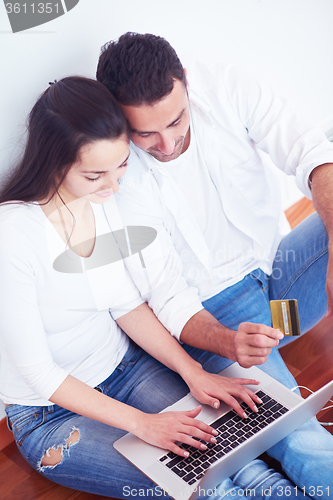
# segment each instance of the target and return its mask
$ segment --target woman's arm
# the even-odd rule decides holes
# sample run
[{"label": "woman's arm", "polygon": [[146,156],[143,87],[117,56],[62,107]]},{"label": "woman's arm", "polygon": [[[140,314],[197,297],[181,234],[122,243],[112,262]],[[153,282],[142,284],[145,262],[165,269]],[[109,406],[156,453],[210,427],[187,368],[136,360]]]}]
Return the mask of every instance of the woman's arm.
[{"label": "woman's arm", "polygon": [[[115,427],[123,429],[134,434],[149,443],[169,450],[187,457],[187,453],[175,443],[180,442],[200,448],[206,447],[198,439],[213,443],[216,430],[195,418],[200,412],[200,407],[186,412],[165,412],[158,414],[148,414],[122,403],[102,394],[73,377],[69,375],[49,399],[53,402],[69,410]],[[240,397],[247,402],[251,409],[255,410],[253,399],[257,399],[255,395],[241,384],[257,384],[255,380],[239,379],[230,379],[207,373],[203,370],[200,364],[193,360],[159,322],[147,304],[142,304],[116,321],[136,343],[161,362],[181,375],[189,387],[192,393],[199,401],[218,408],[220,398],[237,410],[240,415],[244,416],[243,410],[231,394]]]},{"label": "woman's arm", "polygon": [[131,432],[148,443],[174,452],[183,456],[189,456],[188,452],[178,446],[176,442],[186,443],[200,449],[205,449],[205,445],[197,440],[199,439],[209,442],[215,442],[214,436],[218,434],[213,428],[195,418],[200,412],[200,407],[190,411],[178,412],[165,412],[158,414],[148,414],[109,397],[92,388],[75,378],[69,375],[50,398],[52,402],[71,411],[112,426]]},{"label": "woman's arm", "polygon": [[220,404],[220,399],[224,401],[236,410],[238,414],[244,417],[244,412],[234,396],[243,399],[253,411],[257,411],[254,401],[261,402],[255,394],[244,386],[259,384],[254,379],[232,379],[205,372],[199,363],[192,359],[175,339],[169,333],[157,319],[147,304],[142,304],[138,307],[120,318],[116,321],[122,329],[139,345],[147,352],[162,363],[180,375],[189,387],[192,394],[199,402],[218,408]]},{"label": "woman's arm", "polygon": [[[1,303],[0,326],[1,344],[11,365],[15,366],[21,378],[27,386],[43,399],[51,401],[69,410],[104,423],[132,432],[149,443],[184,454],[184,452],[174,443],[179,440],[198,447],[202,445],[191,436],[208,441],[212,439],[215,430],[194,418],[200,410],[189,412],[166,413],[159,415],[149,415],[104,395],[72,376],[55,362],[45,331],[36,281],[36,276],[44,276],[42,267],[48,268],[50,258],[41,251],[37,255],[32,244],[39,241],[40,234],[33,232],[34,226],[29,225],[25,216],[25,209],[22,205],[18,217],[10,217],[6,212],[0,219],[0,226],[2,237],[0,243],[0,295]],[[57,289],[50,298],[49,305],[56,303],[57,297]],[[61,306],[57,304],[57,313],[61,315]],[[41,239],[40,245],[35,244],[36,248],[43,247]],[[54,324],[54,310],[50,307]],[[30,239],[25,235],[29,231],[31,235]],[[60,283],[59,294],[63,291]]]}]

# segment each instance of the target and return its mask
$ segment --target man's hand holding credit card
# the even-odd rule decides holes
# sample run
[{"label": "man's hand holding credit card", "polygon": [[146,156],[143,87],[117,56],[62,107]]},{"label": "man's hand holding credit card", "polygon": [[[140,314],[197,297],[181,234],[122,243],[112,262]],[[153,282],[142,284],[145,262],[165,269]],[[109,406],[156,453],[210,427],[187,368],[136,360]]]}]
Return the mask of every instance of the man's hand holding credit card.
[{"label": "man's hand holding credit card", "polygon": [[280,341],[285,336],[300,336],[300,330],[297,301],[296,299],[287,299],[283,300],[270,300],[270,306],[272,323],[272,327],[263,324],[248,322],[241,323],[234,338],[234,356],[230,355],[230,359],[235,359],[242,367],[247,368],[256,365],[260,365],[266,362],[273,348],[278,346]]}]

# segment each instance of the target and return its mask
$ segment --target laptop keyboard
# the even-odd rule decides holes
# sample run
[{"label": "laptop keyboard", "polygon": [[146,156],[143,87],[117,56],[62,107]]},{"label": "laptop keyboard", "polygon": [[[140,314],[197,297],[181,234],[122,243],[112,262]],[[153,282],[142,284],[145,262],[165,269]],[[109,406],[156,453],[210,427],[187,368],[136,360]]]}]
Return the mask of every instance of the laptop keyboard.
[{"label": "laptop keyboard", "polygon": [[[289,410],[262,390],[255,393],[263,402],[258,408],[258,413],[254,412],[248,413],[248,418],[244,419],[237,414],[234,410],[231,410],[209,425],[214,428],[220,433],[216,436],[217,444],[212,444],[201,441],[207,445],[207,450],[202,451],[192,446],[185,444],[181,444],[180,447],[190,452],[189,456],[185,458],[170,452],[164,455],[159,459],[164,465],[175,473],[180,478],[190,486],[202,478],[206,470],[216,461],[253,435],[281,416]],[[250,409],[244,402],[240,405],[245,411]]]}]

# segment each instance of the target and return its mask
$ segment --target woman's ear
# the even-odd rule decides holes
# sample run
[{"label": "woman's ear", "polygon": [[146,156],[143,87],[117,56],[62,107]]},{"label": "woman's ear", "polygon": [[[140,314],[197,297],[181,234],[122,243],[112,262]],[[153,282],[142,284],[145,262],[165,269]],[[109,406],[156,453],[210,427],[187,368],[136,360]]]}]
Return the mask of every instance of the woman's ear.
[{"label": "woman's ear", "polygon": [[184,73],[186,81],[186,86],[188,91],[189,83],[188,85],[187,73],[187,69],[185,68],[183,68]]},{"label": "woman's ear", "polygon": [[183,68],[184,73],[185,77],[186,86],[185,87],[187,95],[188,95],[189,91],[189,85],[187,77],[187,72],[186,68]]}]

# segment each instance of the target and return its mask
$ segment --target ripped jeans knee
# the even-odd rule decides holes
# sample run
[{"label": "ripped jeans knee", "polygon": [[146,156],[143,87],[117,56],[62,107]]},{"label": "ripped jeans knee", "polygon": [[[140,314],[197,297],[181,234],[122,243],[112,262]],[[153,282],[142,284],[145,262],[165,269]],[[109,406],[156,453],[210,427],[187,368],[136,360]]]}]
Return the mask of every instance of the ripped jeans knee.
[{"label": "ripped jeans knee", "polygon": [[70,456],[70,448],[78,443],[80,439],[80,434],[79,430],[75,427],[73,427],[68,438],[64,440],[64,442],[60,444],[55,444],[50,448],[48,448],[41,459],[38,463],[38,471],[43,472],[47,469],[52,469],[61,464],[63,460],[65,455]]}]

